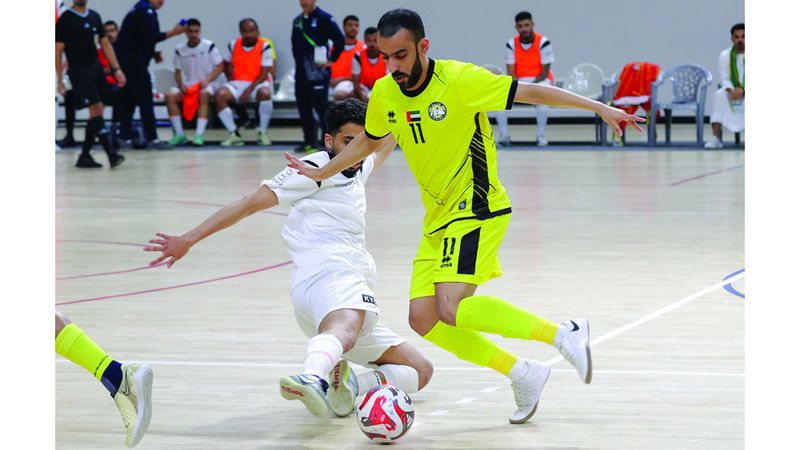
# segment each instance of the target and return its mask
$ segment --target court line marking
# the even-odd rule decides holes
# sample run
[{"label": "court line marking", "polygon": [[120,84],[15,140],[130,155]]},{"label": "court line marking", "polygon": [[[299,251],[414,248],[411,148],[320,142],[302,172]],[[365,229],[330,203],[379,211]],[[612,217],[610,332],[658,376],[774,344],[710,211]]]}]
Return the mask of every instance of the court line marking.
[{"label": "court line marking", "polygon": [[[745,295],[734,288],[731,283],[729,283],[725,285],[724,284],[723,288],[730,293],[739,297],[743,299],[745,298]],[[734,272],[723,279],[723,281],[727,280],[736,275],[745,271],[744,267],[738,271]]]},{"label": "court line marking", "polygon": [[441,416],[446,414],[450,411],[448,410],[436,410],[426,414],[429,416]]},{"label": "court line marking", "polygon": [[454,403],[458,405],[462,405],[470,403],[476,400],[476,398],[471,398],[467,397],[469,398],[463,398],[455,402]]},{"label": "court line marking", "polygon": [[[151,202],[155,202],[174,203],[187,205],[202,206],[223,207],[227,205],[225,204],[190,200],[170,199],[157,198],[155,197],[149,198],[122,196],[107,196],[83,194],[72,194],[60,193],[56,196],[67,197],[89,198],[130,201]],[[287,217],[288,213],[277,211],[262,211],[263,213]]]},{"label": "court line marking", "polygon": [[689,178],[684,179],[676,182],[670,183],[670,186],[675,186],[700,179],[710,176],[729,171],[742,168],[745,166],[742,164],[725,169],[720,169],[710,172],[709,172]]},{"label": "court line marking", "polygon": [[[78,279],[95,277],[128,273],[138,271],[152,269],[166,264],[166,262],[162,262],[152,266],[146,266],[129,269],[123,269],[115,271],[78,275],[56,277],[55,281]],[[134,246],[142,248],[146,246],[143,244],[110,241],[92,240],[81,240],[57,239],[56,242],[77,243],[93,243],[117,245],[130,246]]]},{"label": "court line marking", "polygon": [[[644,316],[590,341],[591,345],[594,346],[599,344],[661,316],[686,304],[737,280],[745,276],[744,271],[732,277],[714,284],[671,304],[665,306]],[[551,366],[562,360],[563,356],[559,355],[546,361],[544,364]]]},{"label": "court line marking", "polygon": [[[239,367],[267,369],[289,369],[298,370],[302,369],[302,363],[258,363],[238,361],[227,362],[211,361],[143,361],[155,367],[162,366],[220,367]],[[725,377],[744,377],[745,373],[725,372],[698,372],[651,370],[620,370],[606,369],[604,370],[597,370],[593,372],[603,374],[639,375],[697,376],[708,377],[720,376]],[[488,373],[495,373],[492,369],[480,367],[436,366],[434,370],[452,372],[475,372],[484,371]],[[501,386],[488,386],[479,392],[490,393],[499,390]],[[551,369],[551,372],[568,373],[575,373],[574,369]],[[65,359],[58,357],[54,360],[58,363],[72,363]]]},{"label": "court line marking", "polygon": [[143,294],[175,289],[209,283],[253,274],[278,268],[292,264],[292,261],[284,261],[284,262],[244,272],[237,273],[220,277],[180,284],[125,293],[108,295],[104,296],[67,301],[57,302],[56,306],[82,303],[96,301],[106,300],[116,298],[133,296]]}]

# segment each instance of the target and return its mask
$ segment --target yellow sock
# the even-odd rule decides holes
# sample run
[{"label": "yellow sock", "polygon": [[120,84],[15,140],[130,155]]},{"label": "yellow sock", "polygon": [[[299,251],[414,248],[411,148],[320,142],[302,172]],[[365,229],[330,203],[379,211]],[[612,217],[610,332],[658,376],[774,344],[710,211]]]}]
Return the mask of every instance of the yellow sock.
[{"label": "yellow sock", "polygon": [[64,327],[56,338],[56,352],[67,359],[84,368],[94,375],[97,379],[101,381],[102,375],[113,359],[106,353],[81,329],[75,323],[71,323]]},{"label": "yellow sock", "polygon": [[453,327],[439,321],[423,338],[454,354],[460,359],[485,367],[491,368],[507,376],[519,358],[512,354],[481,334],[475,331]]},{"label": "yellow sock", "polygon": [[559,325],[549,321],[497,297],[476,295],[462,299],[456,313],[456,326],[460,328],[497,334],[509,338],[541,341],[552,345]]}]

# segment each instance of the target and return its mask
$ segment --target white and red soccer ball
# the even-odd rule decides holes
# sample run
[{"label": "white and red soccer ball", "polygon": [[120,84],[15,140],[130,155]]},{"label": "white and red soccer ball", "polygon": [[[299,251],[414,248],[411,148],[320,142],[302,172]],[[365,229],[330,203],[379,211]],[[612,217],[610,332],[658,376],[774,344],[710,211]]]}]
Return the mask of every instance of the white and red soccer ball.
[{"label": "white and red soccer ball", "polygon": [[395,386],[387,385],[373,387],[367,392],[357,408],[356,419],[361,430],[367,437],[373,441],[381,443],[391,443],[399,439],[409,431],[414,421],[414,407],[410,398],[405,392]]}]

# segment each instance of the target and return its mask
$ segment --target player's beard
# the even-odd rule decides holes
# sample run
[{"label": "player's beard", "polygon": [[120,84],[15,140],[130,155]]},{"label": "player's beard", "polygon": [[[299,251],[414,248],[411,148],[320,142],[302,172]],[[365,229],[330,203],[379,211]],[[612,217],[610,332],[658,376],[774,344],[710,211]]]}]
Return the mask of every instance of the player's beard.
[{"label": "player's beard", "polygon": [[[410,74],[405,73],[398,70],[392,73],[393,78],[397,83],[399,87],[406,90],[416,85],[419,81],[422,75],[422,66],[421,61],[418,50],[415,48],[415,56],[416,58]],[[396,78],[399,75],[406,77],[406,81],[402,82],[398,82]]]},{"label": "player's beard", "polygon": [[76,0],[75,2],[74,0],[74,5],[80,7],[86,7],[87,5],[87,0]]}]

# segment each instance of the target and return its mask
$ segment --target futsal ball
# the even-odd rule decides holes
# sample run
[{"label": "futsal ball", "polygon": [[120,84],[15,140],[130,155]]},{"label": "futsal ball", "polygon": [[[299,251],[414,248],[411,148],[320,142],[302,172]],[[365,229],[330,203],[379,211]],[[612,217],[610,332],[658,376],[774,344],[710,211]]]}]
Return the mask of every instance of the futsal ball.
[{"label": "futsal ball", "polygon": [[356,418],[360,429],[372,441],[382,443],[391,443],[399,439],[408,432],[414,422],[414,407],[410,398],[405,392],[395,386],[387,385],[373,387],[367,392],[357,409]]}]

